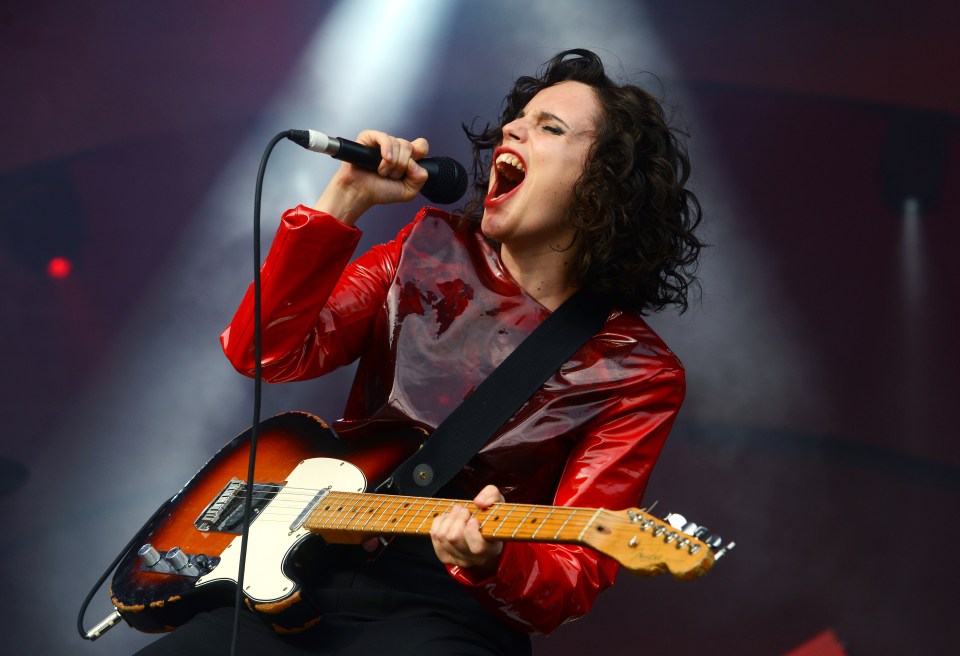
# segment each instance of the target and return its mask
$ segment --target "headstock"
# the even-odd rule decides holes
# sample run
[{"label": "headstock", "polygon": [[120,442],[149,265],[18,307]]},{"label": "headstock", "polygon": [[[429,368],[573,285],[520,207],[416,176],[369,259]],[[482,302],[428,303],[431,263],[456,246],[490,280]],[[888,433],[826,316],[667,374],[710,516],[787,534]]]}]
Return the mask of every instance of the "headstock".
[{"label": "headstock", "polygon": [[630,509],[621,511],[600,511],[584,533],[583,540],[585,544],[615,559],[627,569],[637,574],[651,576],[668,572],[681,581],[696,578],[708,571],[714,562],[735,546],[733,542],[721,548],[722,539],[705,528],[686,520],[682,515],[670,513],[663,521],[639,509]]}]

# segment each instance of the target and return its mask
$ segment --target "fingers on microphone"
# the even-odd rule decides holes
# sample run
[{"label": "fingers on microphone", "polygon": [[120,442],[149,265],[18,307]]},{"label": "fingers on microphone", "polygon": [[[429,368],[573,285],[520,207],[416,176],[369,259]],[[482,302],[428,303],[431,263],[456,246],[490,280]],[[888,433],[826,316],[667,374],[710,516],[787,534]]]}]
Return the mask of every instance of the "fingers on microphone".
[{"label": "fingers on microphone", "polygon": [[393,149],[391,143],[392,137],[385,133],[374,130],[364,130],[358,134],[356,141],[361,144],[368,146],[376,147],[380,150],[381,160],[390,160]]},{"label": "fingers on microphone", "polygon": [[411,159],[407,171],[407,177],[417,183],[425,182],[428,177],[428,172],[415,161],[416,160]]},{"label": "fingers on microphone", "polygon": [[412,159],[408,169],[407,175],[417,182],[425,182],[428,176],[426,170],[421,167],[416,161],[426,156],[429,151],[429,145],[426,139],[420,137],[411,142],[412,152]]},{"label": "fingers on microphone", "polygon": [[358,137],[358,142],[373,146],[379,147],[381,159],[377,172],[382,177],[398,181],[408,178],[417,187],[426,181],[429,174],[415,161],[425,156],[429,151],[429,145],[426,139],[421,137],[413,141],[397,138],[383,132],[372,130],[364,130]]},{"label": "fingers on microphone", "polygon": [[406,175],[409,164],[412,160],[412,146],[410,142],[402,139],[396,139],[394,146],[394,167],[389,171],[388,175],[391,179],[398,180],[402,178]]},{"label": "fingers on microphone", "polygon": [[384,135],[385,139],[381,144],[381,162],[378,168],[378,172],[381,176],[396,180],[403,178],[407,172],[408,164],[411,159],[412,147],[408,141]]},{"label": "fingers on microphone", "polygon": [[424,138],[421,137],[416,139],[412,142],[413,156],[416,159],[420,159],[429,153],[429,142]]},{"label": "fingers on microphone", "polygon": [[392,136],[383,132],[372,130],[364,130],[357,136],[357,141],[362,144],[379,148],[381,161],[377,170],[379,174],[384,177],[392,177],[391,174],[397,167],[398,157],[400,150],[399,140]]}]

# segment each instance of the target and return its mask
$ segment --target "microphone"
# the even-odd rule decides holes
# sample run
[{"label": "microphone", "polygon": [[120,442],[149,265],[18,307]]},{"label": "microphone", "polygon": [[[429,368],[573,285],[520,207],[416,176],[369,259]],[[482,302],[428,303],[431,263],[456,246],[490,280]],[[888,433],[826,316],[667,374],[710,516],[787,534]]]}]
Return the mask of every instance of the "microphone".
[{"label": "microphone", "polygon": [[[343,138],[331,137],[313,130],[290,130],[287,135],[290,140],[307,149],[325,154],[368,170],[376,171],[382,159],[379,149],[363,145]],[[457,202],[465,193],[468,181],[465,167],[450,157],[427,157],[416,162],[428,172],[428,179],[419,192],[430,201],[439,204],[449,204]]]}]

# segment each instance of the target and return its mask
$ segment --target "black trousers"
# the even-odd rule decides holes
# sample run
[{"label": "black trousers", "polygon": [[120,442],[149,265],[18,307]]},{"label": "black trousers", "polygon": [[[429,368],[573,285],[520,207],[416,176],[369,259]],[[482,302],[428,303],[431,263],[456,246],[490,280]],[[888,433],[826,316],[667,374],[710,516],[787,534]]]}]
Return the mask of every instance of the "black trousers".
[{"label": "black trousers", "polygon": [[[255,614],[242,611],[238,653],[242,656],[319,654],[333,656],[364,656],[380,652],[401,656],[422,656],[426,654],[469,656],[513,655],[526,656],[532,652],[529,637],[512,629],[495,617],[450,577],[436,558],[428,540],[398,538],[373,561],[357,546],[331,546],[325,548],[323,567],[310,587],[311,596],[320,608],[322,618],[315,628],[294,636],[279,636]],[[231,607],[199,614],[184,625],[138,652],[136,656],[228,656],[230,649],[234,611]]]}]

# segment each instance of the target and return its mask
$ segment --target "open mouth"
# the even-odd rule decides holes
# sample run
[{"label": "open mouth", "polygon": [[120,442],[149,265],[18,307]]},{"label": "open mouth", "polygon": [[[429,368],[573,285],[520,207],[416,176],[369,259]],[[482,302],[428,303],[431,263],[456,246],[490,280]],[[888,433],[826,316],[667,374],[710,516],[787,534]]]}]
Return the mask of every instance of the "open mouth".
[{"label": "open mouth", "polygon": [[525,177],[525,165],[517,155],[507,152],[503,152],[496,156],[494,164],[496,173],[494,183],[488,195],[488,200],[497,200],[511,193],[521,185]]}]

